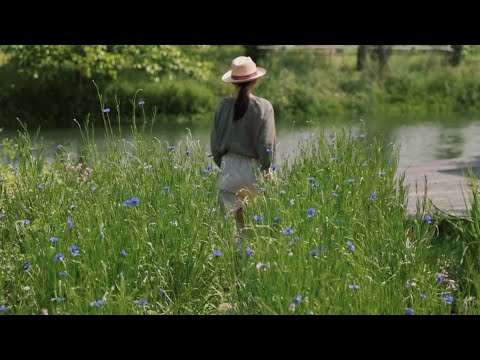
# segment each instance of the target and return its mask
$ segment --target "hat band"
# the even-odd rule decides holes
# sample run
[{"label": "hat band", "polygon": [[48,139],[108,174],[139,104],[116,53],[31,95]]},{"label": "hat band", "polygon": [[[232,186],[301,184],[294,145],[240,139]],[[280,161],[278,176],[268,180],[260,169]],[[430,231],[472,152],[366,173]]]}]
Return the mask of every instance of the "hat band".
[{"label": "hat band", "polygon": [[241,76],[231,75],[231,78],[234,80],[244,80],[255,77],[257,75],[258,71],[255,71],[254,73],[247,75]]}]

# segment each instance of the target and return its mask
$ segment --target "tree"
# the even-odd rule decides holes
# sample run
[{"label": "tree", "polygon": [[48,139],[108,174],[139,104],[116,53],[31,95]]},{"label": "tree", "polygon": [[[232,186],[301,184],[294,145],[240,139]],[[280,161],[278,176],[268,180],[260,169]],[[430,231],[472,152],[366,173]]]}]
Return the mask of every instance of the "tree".
[{"label": "tree", "polygon": [[367,61],[367,45],[358,45],[357,54],[357,68],[356,66],[357,71],[362,71],[365,69]]},{"label": "tree", "polygon": [[258,62],[263,56],[264,52],[261,48],[260,50],[258,45],[243,45],[244,48],[246,52],[246,56],[247,56],[251,57],[254,62]]},{"label": "tree", "polygon": [[450,60],[450,65],[454,67],[458,66],[460,63],[464,55],[465,49],[464,45],[451,45],[451,46],[453,50]]}]

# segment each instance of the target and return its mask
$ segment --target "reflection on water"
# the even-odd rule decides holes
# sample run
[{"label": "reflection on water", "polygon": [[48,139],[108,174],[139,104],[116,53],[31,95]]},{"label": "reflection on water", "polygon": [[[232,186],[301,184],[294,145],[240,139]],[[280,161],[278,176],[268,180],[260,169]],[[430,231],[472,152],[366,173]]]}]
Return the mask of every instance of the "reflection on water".
[{"label": "reflection on water", "polygon": [[[398,121],[392,122],[364,121],[368,136],[383,135],[400,146],[400,166],[405,167],[413,164],[430,160],[480,156],[480,121],[458,121],[454,123],[428,122],[403,123]],[[182,125],[166,125],[158,127],[153,130],[154,135],[161,140],[173,144],[183,141],[190,129],[193,138],[205,146],[205,153],[209,153],[210,124],[188,126]],[[286,121],[282,121],[277,126],[277,130],[279,162],[294,153],[300,142],[312,132],[318,134],[318,129],[313,130],[309,124],[300,124],[288,125]],[[44,141],[46,157],[51,159],[54,157],[56,145],[60,144],[65,147],[67,151],[78,154],[81,146],[81,138],[79,129],[68,129],[64,130],[41,130],[40,137]],[[350,127],[353,133],[358,133],[362,125],[360,121],[354,122],[344,122],[334,121],[315,124],[329,132],[333,126],[337,128],[344,126]],[[102,148],[104,131],[100,129],[95,131],[95,140],[99,147]],[[12,132],[0,133],[0,141],[7,136],[11,138],[17,135]],[[126,139],[130,138],[130,128],[122,130]],[[0,151],[0,159],[7,160],[9,156]]]}]

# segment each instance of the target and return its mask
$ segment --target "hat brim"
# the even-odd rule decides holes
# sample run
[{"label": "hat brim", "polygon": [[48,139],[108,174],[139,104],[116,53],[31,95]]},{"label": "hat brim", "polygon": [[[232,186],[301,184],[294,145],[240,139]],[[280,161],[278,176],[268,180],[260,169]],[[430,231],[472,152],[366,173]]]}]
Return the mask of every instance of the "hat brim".
[{"label": "hat brim", "polygon": [[248,82],[261,77],[265,75],[267,71],[263,68],[259,67],[257,67],[257,71],[255,76],[251,77],[252,78],[238,80],[232,79],[231,74],[231,69],[222,76],[222,81],[223,81],[227,83],[241,83]]}]

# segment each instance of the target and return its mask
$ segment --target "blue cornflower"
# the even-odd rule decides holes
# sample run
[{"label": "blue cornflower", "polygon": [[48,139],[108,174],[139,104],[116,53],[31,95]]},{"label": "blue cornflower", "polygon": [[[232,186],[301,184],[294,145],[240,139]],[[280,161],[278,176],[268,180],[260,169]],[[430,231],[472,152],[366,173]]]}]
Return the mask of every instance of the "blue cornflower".
[{"label": "blue cornflower", "polygon": [[310,208],[309,210],[308,208],[308,216],[309,218],[314,216],[315,214],[315,210],[314,208]]},{"label": "blue cornflower", "polygon": [[454,302],[454,298],[450,295],[446,294],[444,296],[443,294],[443,299],[445,303],[445,304],[450,305]]},{"label": "blue cornflower", "polygon": [[254,215],[253,220],[257,222],[259,222],[264,220],[264,217],[262,216]]},{"label": "blue cornflower", "polygon": [[121,250],[120,253],[122,256],[127,256],[127,254],[125,250]]},{"label": "blue cornflower", "polygon": [[287,185],[288,183],[284,180],[282,180],[280,181],[282,185]]},{"label": "blue cornflower", "polygon": [[55,148],[56,150],[60,150],[62,147],[63,146],[59,144],[55,146]]},{"label": "blue cornflower", "polygon": [[436,282],[439,283],[443,281],[443,276],[441,274],[437,274],[436,277]]},{"label": "blue cornflower", "polygon": [[333,157],[332,156],[331,161],[337,161],[338,158],[337,157]]},{"label": "blue cornflower", "polygon": [[0,306],[0,312],[5,312],[9,310],[11,308],[7,306]]},{"label": "blue cornflower", "polygon": [[427,297],[425,294],[421,293],[420,296],[423,300],[424,299]]},{"label": "blue cornflower", "polygon": [[355,251],[355,247],[352,242],[348,241],[347,240],[347,245],[348,247],[352,252]]},{"label": "blue cornflower", "polygon": [[190,149],[186,150],[186,154],[188,155],[192,154],[192,150],[188,150]]},{"label": "blue cornflower", "polygon": [[52,243],[58,242],[59,240],[59,238],[55,237],[51,237],[50,240]]},{"label": "blue cornflower", "polygon": [[288,235],[290,235],[294,233],[294,232],[290,227],[286,227],[288,228],[284,229],[283,234]]},{"label": "blue cornflower", "polygon": [[364,138],[367,136],[364,134],[359,134],[361,135],[356,135],[353,137],[358,138]]},{"label": "blue cornflower", "polygon": [[260,270],[260,269],[264,270],[267,269],[268,265],[264,263],[258,263],[256,266],[256,268]]},{"label": "blue cornflower", "polygon": [[376,199],[376,193],[374,192],[372,192],[370,196],[370,200],[375,201]]},{"label": "blue cornflower", "polygon": [[266,148],[266,152],[270,152],[269,153],[273,152],[271,148]]},{"label": "blue cornflower", "polygon": [[386,173],[383,171],[379,171],[378,174],[380,176],[384,176]]},{"label": "blue cornflower", "polygon": [[44,189],[44,186],[41,184],[40,184],[36,187],[41,190],[42,189]]},{"label": "blue cornflower", "polygon": [[105,113],[109,113],[110,112],[110,108],[106,107],[108,108],[103,109],[104,114]]},{"label": "blue cornflower", "polygon": [[431,217],[428,215],[425,216],[425,221],[429,224],[433,223],[432,222]]},{"label": "blue cornflower", "polygon": [[313,257],[317,257],[319,253],[320,249],[319,247],[316,248],[311,251],[311,254]]},{"label": "blue cornflower", "polygon": [[135,206],[135,207],[139,205],[139,198],[137,197],[132,197],[130,200],[130,204],[131,206]]},{"label": "blue cornflower", "polygon": [[307,180],[310,182],[315,180],[315,177],[309,177]]},{"label": "blue cornflower", "polygon": [[140,105],[144,105],[145,103],[145,101],[141,100],[143,101],[139,101],[138,104]]},{"label": "blue cornflower", "polygon": [[214,252],[213,250],[213,254],[215,257],[219,257],[222,256],[222,252],[219,250],[215,250]]},{"label": "blue cornflower", "polygon": [[159,289],[159,295],[163,296],[165,293],[163,289]]},{"label": "blue cornflower", "polygon": [[292,299],[292,303],[297,304],[295,305],[299,305],[300,304],[302,299],[302,295],[298,294],[295,298]]},{"label": "blue cornflower", "polygon": [[76,256],[80,254],[79,250],[78,249],[77,245],[74,244],[69,247],[69,250],[72,256]]},{"label": "blue cornflower", "polygon": [[25,219],[23,220],[22,221],[23,225],[27,225],[31,222],[30,221],[29,219]]},{"label": "blue cornflower", "polygon": [[409,308],[405,308],[405,314],[408,315],[412,315],[414,314],[414,310]]},{"label": "blue cornflower", "polygon": [[248,245],[246,248],[246,253],[247,257],[250,257],[252,253],[252,251],[250,247]]},{"label": "blue cornflower", "polygon": [[148,300],[146,299],[141,299],[143,300],[139,300],[135,302],[138,306],[148,305],[146,304],[148,304]]},{"label": "blue cornflower", "polygon": [[333,197],[339,197],[339,194],[337,192],[333,191],[332,194]]},{"label": "blue cornflower", "polygon": [[312,182],[312,187],[317,188],[319,187],[318,183],[314,182],[313,184]]},{"label": "blue cornflower", "polygon": [[360,289],[360,286],[358,285],[349,285],[349,287],[348,285],[349,289],[356,290]]},{"label": "blue cornflower", "polygon": [[23,266],[24,271],[25,270],[28,270],[30,268],[31,264],[30,262],[26,262]]},{"label": "blue cornflower", "polygon": [[60,272],[57,274],[61,277],[66,277],[67,276],[67,272],[63,271],[65,272]]},{"label": "blue cornflower", "polygon": [[90,306],[95,307],[99,307],[103,305],[104,305],[104,301],[102,300],[95,300],[97,301],[90,302]]},{"label": "blue cornflower", "polygon": [[64,259],[64,255],[61,253],[59,253],[54,256],[54,261],[57,262]]},{"label": "blue cornflower", "polygon": [[167,186],[163,187],[163,189],[164,191],[168,191],[170,188],[170,186]]},{"label": "blue cornflower", "polygon": [[273,170],[275,170],[277,167],[277,165],[273,164],[269,167]]},{"label": "blue cornflower", "polygon": [[71,229],[73,226],[73,222],[70,218],[68,219],[67,220],[67,224],[69,229]]},{"label": "blue cornflower", "polygon": [[274,217],[273,220],[274,222],[279,223],[280,221],[280,217]]},{"label": "blue cornflower", "polygon": [[355,179],[351,178],[347,180],[347,182],[352,184],[353,183],[355,182]]},{"label": "blue cornflower", "polygon": [[309,135],[305,135],[303,138],[303,140],[307,141],[311,138],[310,137]]},{"label": "blue cornflower", "polygon": [[209,163],[205,169],[204,168],[204,173],[210,173],[211,171],[211,166]]},{"label": "blue cornflower", "polygon": [[61,298],[56,298],[52,300],[57,301],[59,301],[57,302],[64,301],[67,299],[65,297]]},{"label": "blue cornflower", "polygon": [[264,193],[266,191],[265,188],[259,188],[259,192],[262,193]]}]

